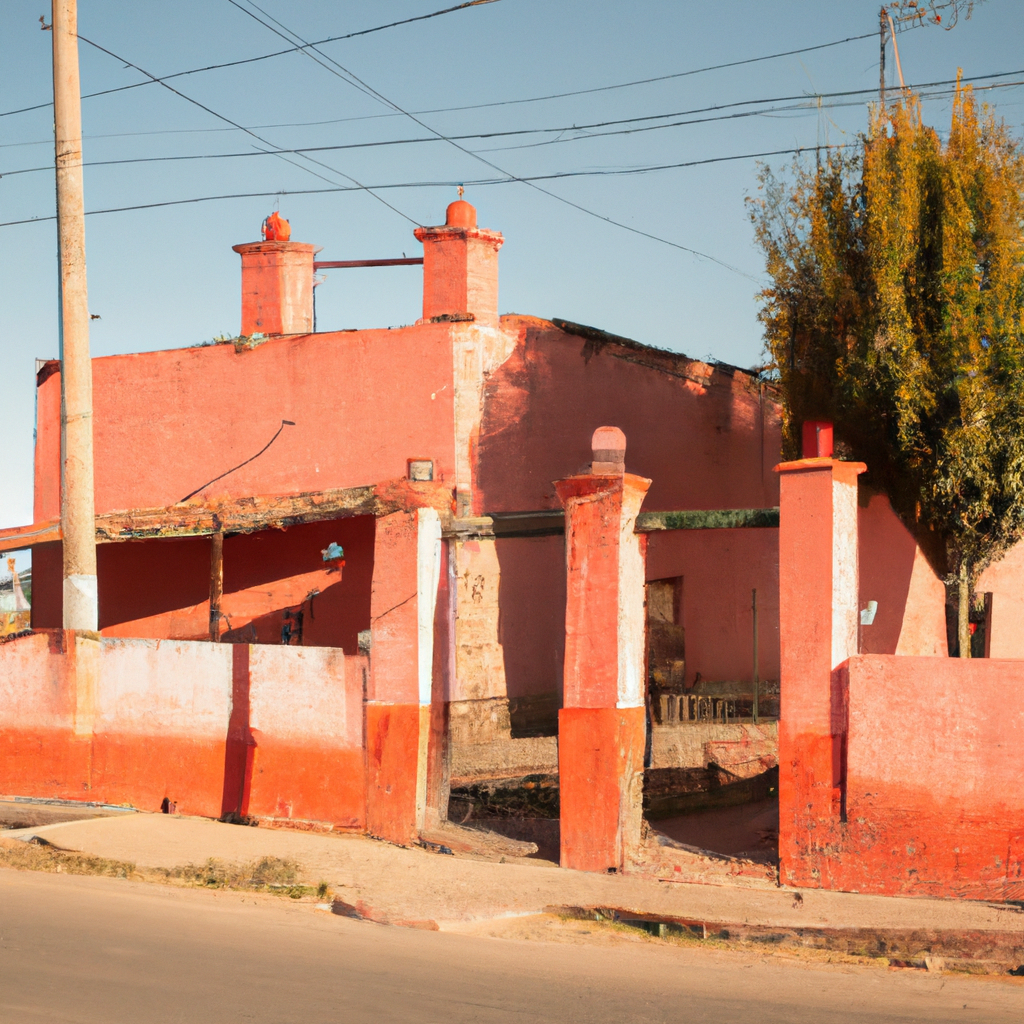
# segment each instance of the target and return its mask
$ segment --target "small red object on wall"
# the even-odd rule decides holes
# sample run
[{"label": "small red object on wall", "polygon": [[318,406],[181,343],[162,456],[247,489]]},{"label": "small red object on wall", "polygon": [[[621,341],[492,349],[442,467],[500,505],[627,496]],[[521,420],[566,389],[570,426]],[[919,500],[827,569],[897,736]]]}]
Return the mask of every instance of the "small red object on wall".
[{"label": "small red object on wall", "polygon": [[264,221],[262,227],[262,233],[265,241],[286,241],[290,240],[291,230],[289,221],[284,219],[279,216],[278,212],[274,211]]}]

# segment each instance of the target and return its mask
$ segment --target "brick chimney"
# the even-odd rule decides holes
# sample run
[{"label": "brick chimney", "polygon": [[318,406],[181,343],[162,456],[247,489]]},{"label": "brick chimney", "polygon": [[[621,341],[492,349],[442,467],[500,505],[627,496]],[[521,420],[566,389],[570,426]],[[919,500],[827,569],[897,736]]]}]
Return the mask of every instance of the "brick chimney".
[{"label": "brick chimney", "polygon": [[473,319],[478,322],[496,324],[498,320],[498,252],[504,240],[500,233],[477,227],[476,208],[461,199],[448,205],[445,226],[416,228],[414,234],[424,245],[423,321],[453,319]]},{"label": "brick chimney", "polygon": [[240,254],[242,263],[242,301],[241,334],[246,337],[256,333],[271,335],[305,334],[313,332],[313,257],[317,248],[312,244],[273,240],[232,246],[234,251]]}]

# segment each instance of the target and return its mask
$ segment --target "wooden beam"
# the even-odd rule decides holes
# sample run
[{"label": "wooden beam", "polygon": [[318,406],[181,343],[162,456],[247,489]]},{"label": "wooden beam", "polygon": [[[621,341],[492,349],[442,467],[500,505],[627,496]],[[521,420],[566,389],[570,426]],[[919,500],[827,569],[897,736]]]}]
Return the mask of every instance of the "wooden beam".
[{"label": "wooden beam", "polygon": [[62,536],[59,520],[56,519],[30,525],[0,529],[0,554],[11,551],[60,540]]},{"label": "wooden beam", "polygon": [[209,625],[211,642],[219,642],[220,638],[221,608],[221,601],[223,590],[223,546],[224,534],[219,532],[211,535],[210,590]]},{"label": "wooden beam", "polygon": [[[212,503],[186,503],[173,506],[108,512],[96,517],[96,542],[106,543],[143,539],[202,536],[229,533],[249,533],[272,528],[282,529],[298,524],[364,515],[379,516],[420,507],[435,507],[446,526],[452,518],[452,492],[441,483],[408,481],[403,478],[369,486],[284,495],[255,496]],[[0,530],[0,553],[62,540],[60,521],[50,521]]]}]

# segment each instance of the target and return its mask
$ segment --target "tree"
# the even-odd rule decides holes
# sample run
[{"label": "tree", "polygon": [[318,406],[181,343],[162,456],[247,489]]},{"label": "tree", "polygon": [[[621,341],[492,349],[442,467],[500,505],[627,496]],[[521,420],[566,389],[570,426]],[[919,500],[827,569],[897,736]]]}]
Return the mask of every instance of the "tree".
[{"label": "tree", "polygon": [[1024,536],[1024,157],[1020,144],[986,107],[979,111],[971,88],[957,85],[948,141],[922,122],[919,101],[913,95],[873,110],[868,131],[854,150],[829,149],[812,168],[797,162],[785,179],[761,168],[759,195],[747,201],[771,282],[759,295],[766,343],[784,398],[784,445],[789,458],[797,455],[801,422],[813,418],[833,419],[837,437],[868,465],[873,484],[884,490],[957,601],[960,655],[970,657],[968,613],[979,573]]}]

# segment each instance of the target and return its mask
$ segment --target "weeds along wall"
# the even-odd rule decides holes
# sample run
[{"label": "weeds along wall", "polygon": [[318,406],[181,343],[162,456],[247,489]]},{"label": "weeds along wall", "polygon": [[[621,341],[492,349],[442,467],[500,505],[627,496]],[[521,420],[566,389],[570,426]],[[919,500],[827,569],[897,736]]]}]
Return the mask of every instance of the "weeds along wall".
[{"label": "weeds along wall", "polygon": [[63,631],[45,631],[0,645],[0,793],[12,795],[102,802],[212,817],[234,815],[319,821],[347,829],[360,829],[365,819],[362,706],[366,660],[329,648],[267,647],[164,640],[88,639]]}]

